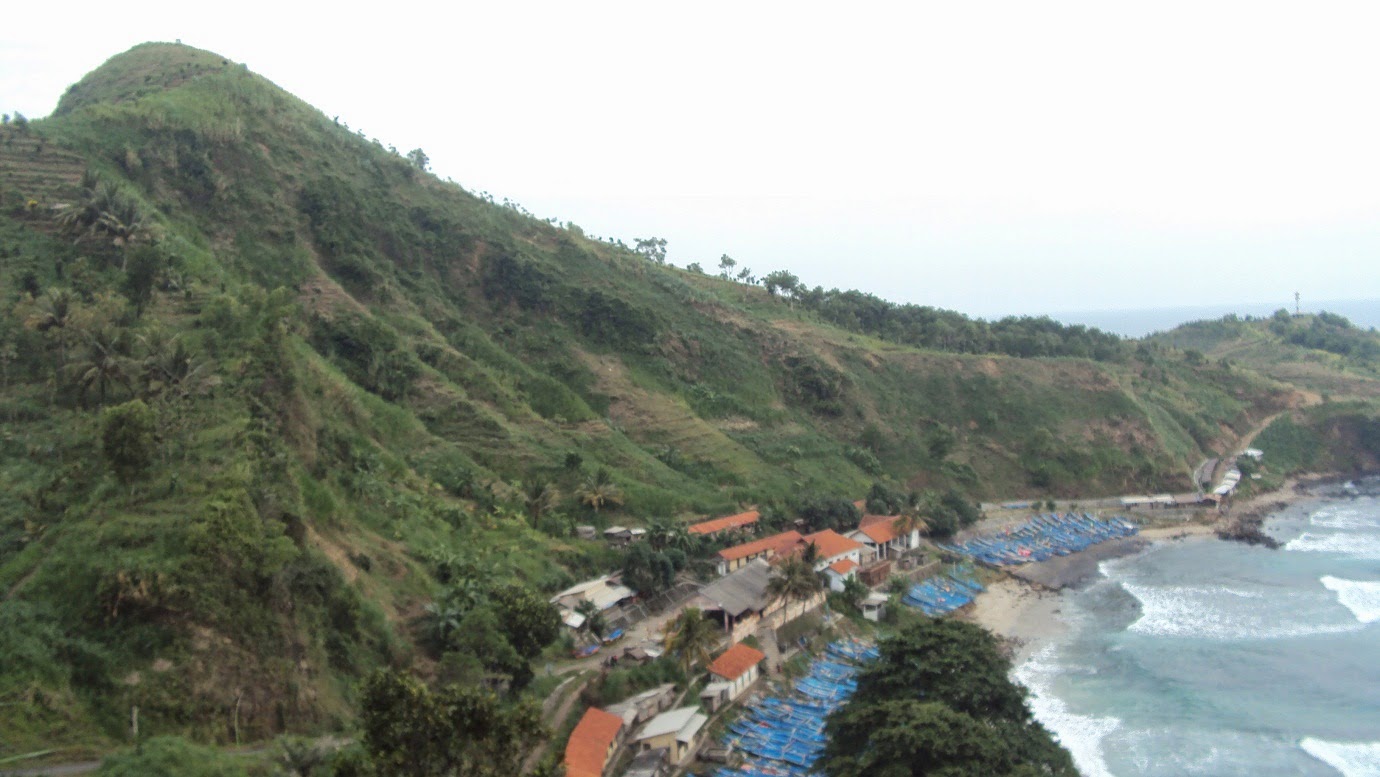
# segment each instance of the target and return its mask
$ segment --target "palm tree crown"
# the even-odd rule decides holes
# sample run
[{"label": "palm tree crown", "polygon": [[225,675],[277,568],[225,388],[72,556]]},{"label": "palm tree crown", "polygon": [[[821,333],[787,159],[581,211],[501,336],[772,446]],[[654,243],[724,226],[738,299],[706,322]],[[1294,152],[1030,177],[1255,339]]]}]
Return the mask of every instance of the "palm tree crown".
[{"label": "palm tree crown", "polygon": [[668,653],[677,657],[683,670],[688,674],[697,663],[708,661],[712,650],[721,637],[719,631],[714,623],[705,617],[699,608],[688,607],[666,625],[663,638],[663,645]]}]

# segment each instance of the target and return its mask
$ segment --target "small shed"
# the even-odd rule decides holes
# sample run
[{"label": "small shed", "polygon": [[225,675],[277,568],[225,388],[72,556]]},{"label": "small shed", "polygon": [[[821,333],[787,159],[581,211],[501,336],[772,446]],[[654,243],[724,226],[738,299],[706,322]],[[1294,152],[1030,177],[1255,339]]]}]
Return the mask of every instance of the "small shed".
[{"label": "small shed", "polygon": [[638,734],[635,740],[638,752],[644,752],[665,747],[668,751],[668,762],[674,766],[678,766],[685,761],[694,748],[699,735],[708,719],[696,706],[688,706],[662,713],[648,722]]},{"label": "small shed", "polygon": [[862,611],[863,617],[867,620],[875,622],[880,621],[885,615],[886,606],[888,601],[887,595],[877,592],[873,592],[862,601]]}]

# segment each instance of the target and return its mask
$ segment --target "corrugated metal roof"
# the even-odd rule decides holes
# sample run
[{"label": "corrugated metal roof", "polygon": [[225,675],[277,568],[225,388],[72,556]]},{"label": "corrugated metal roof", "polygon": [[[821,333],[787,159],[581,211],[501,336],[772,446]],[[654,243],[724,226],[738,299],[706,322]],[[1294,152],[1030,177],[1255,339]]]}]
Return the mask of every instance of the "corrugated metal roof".
[{"label": "corrugated metal roof", "polygon": [[760,611],[765,609],[768,603],[767,591],[771,575],[771,567],[763,560],[757,559],[737,570],[707,585],[700,590],[700,595],[721,609],[736,617],[749,610]]},{"label": "corrugated metal roof", "polygon": [[694,717],[700,714],[698,707],[688,706],[662,713],[649,721],[637,735],[637,741],[667,734],[679,732],[693,722]]}]

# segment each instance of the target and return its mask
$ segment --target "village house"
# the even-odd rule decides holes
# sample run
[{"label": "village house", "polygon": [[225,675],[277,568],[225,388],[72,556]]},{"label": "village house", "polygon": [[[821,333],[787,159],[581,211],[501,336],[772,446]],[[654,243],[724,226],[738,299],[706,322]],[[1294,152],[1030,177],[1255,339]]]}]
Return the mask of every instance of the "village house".
[{"label": "village house", "polygon": [[649,721],[637,735],[635,741],[638,752],[644,752],[660,748],[667,748],[667,761],[674,766],[681,765],[694,750],[696,741],[708,718],[695,706],[688,706],[662,713]]},{"label": "village house", "polygon": [[707,705],[710,712],[714,712],[733,701],[755,682],[759,675],[759,666],[766,656],[762,652],[740,642],[733,645],[710,664],[708,670],[714,679],[709,683],[700,695],[701,702]]},{"label": "village house", "polygon": [[606,612],[631,599],[636,596],[636,592],[621,583],[621,579],[614,575],[606,575],[573,586],[551,597],[549,601],[559,609],[563,622],[572,629],[578,629],[583,626],[585,617],[577,612],[581,602],[588,601],[594,604],[601,612]]},{"label": "village house", "polygon": [[771,560],[779,555],[790,552],[801,546],[805,538],[797,531],[788,531],[718,551],[716,555],[717,574],[724,575],[739,569],[757,559]]},{"label": "village house", "polygon": [[566,777],[603,777],[611,758],[617,749],[619,736],[623,728],[623,718],[597,708],[590,707],[585,713],[572,732],[566,746],[563,762],[565,766]]},{"label": "village house", "polygon": [[902,531],[897,527],[901,520],[901,516],[883,516],[865,515],[857,528],[846,536],[865,545],[863,561],[892,559],[919,546],[921,526],[918,522],[909,532]]},{"label": "village house", "polygon": [[621,547],[644,538],[646,534],[646,529],[642,528],[631,528],[620,526],[612,526],[604,530],[603,534],[606,540],[616,547]]},{"label": "village house", "polygon": [[606,708],[607,712],[619,716],[627,730],[647,721],[669,708],[676,701],[675,684],[664,684],[655,688],[645,691]]},{"label": "village house", "polygon": [[860,543],[843,536],[830,529],[804,536],[804,544],[815,546],[817,554],[814,566],[816,572],[821,572],[836,562],[850,560],[856,564],[860,564],[862,560],[861,556],[864,546]]},{"label": "village house", "polygon": [[771,600],[768,591],[773,569],[764,559],[758,558],[745,566],[703,587],[692,602],[708,616],[715,619],[729,636],[730,641],[736,642],[753,633],[770,616],[781,609],[783,603]]},{"label": "village house", "polygon": [[860,565],[851,559],[842,559],[825,568],[824,573],[829,585],[829,589],[836,592],[843,592],[845,588],[845,581],[855,578]]},{"label": "village house", "polygon": [[688,527],[687,532],[692,535],[712,537],[722,532],[747,529],[756,525],[760,517],[759,511],[754,510],[733,515],[717,518],[694,524]]}]

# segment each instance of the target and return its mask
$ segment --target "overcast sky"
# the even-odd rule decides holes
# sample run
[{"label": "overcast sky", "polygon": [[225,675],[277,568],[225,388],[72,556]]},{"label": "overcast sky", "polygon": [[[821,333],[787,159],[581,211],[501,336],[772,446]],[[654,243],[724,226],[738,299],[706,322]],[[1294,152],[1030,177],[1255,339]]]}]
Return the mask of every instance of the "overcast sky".
[{"label": "overcast sky", "polygon": [[143,40],[179,40],[243,63],[321,109],[399,149],[425,148],[436,174],[608,237],[666,237],[672,263],[714,266],[725,252],[757,273],[789,268],[810,285],[863,289],[893,300],[941,306],[980,315],[1240,302],[1380,298],[1380,190],[1379,7],[1372,3],[1079,2],[830,4],[827,11],[805,3],[458,3],[442,11],[406,1],[318,12],[286,3],[140,3],[26,3],[7,9],[0,35],[0,111],[49,114],[65,87],[109,57]]}]

